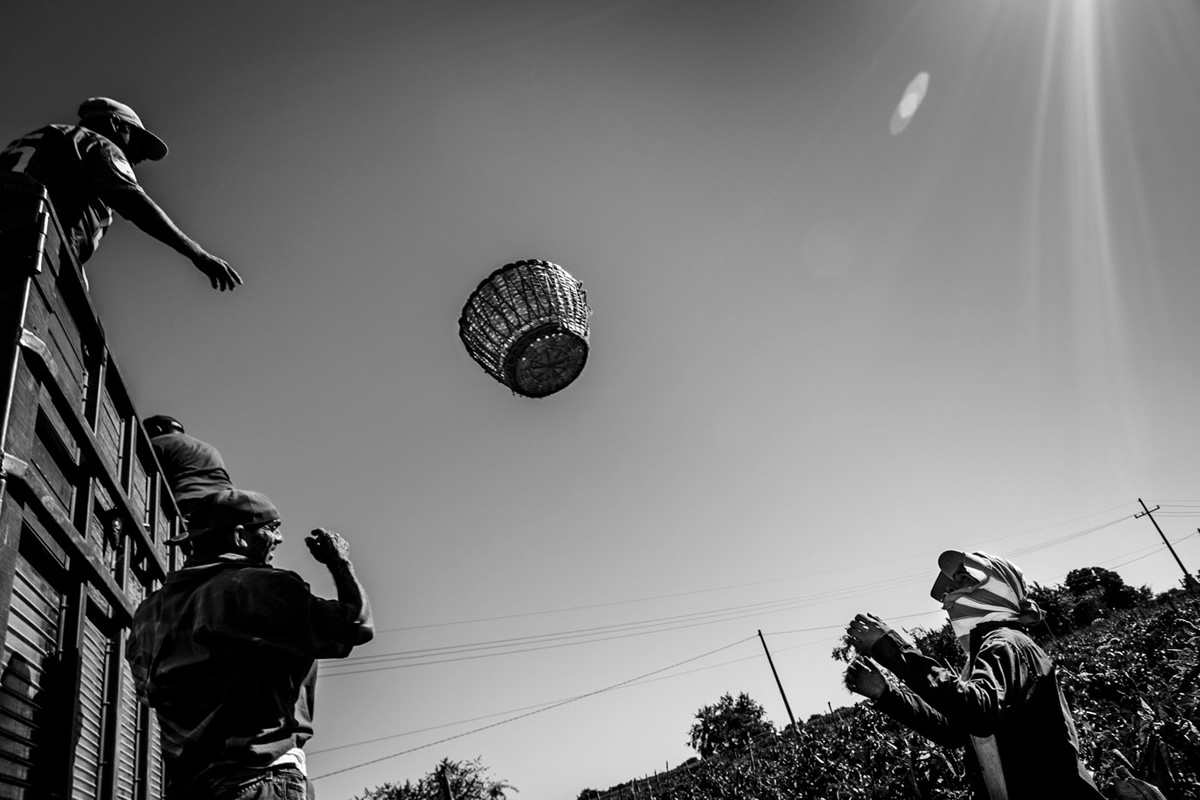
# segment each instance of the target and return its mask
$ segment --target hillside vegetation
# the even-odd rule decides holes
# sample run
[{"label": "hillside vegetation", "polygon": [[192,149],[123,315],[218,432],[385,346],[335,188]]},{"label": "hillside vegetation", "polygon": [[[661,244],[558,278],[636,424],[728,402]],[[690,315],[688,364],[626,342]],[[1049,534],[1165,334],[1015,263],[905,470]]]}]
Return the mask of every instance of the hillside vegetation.
[{"label": "hillside vegetation", "polygon": [[[1063,588],[1034,588],[1040,602],[1047,605],[1049,627],[1033,634],[1058,664],[1063,689],[1074,712],[1085,760],[1101,788],[1111,787],[1122,765],[1159,787],[1169,800],[1200,800],[1200,733],[1197,715],[1200,704],[1200,600],[1176,590],[1151,600],[1149,591],[1126,588],[1113,573],[1094,568],[1074,571]],[[579,799],[652,798],[656,800],[768,800],[800,798],[848,800],[861,798],[929,800],[966,800],[970,796],[962,779],[962,753],[935,746],[862,703],[811,718],[797,730],[771,731],[648,780],[635,781],[603,791],[583,790]],[[939,657],[955,655],[951,638],[946,630],[911,632],[924,651]]]}]

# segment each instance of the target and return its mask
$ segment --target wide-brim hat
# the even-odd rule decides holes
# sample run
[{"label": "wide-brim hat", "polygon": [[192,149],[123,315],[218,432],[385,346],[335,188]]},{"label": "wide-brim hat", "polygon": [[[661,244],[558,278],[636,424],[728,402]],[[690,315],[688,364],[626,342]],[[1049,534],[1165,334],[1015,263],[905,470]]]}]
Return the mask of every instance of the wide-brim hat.
[{"label": "wide-brim hat", "polygon": [[201,499],[191,514],[187,530],[167,540],[169,544],[179,544],[190,541],[216,530],[230,529],[236,526],[252,527],[270,522],[280,518],[278,509],[267,496],[257,492],[240,490],[231,488],[212,493]]},{"label": "wide-brim hat", "polygon": [[146,128],[139,117],[130,106],[107,97],[94,97],[86,100],[79,106],[79,116],[81,120],[91,117],[102,116],[114,116],[132,125],[135,130],[134,135],[138,138],[147,159],[153,161],[161,160],[170,152],[164,141]]}]

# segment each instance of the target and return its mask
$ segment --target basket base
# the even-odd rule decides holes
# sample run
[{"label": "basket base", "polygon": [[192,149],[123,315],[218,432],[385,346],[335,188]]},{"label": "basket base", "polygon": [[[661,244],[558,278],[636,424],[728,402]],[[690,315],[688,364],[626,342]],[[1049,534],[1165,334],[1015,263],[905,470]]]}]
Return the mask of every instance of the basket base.
[{"label": "basket base", "polygon": [[515,392],[528,397],[544,397],[561,390],[577,378],[586,363],[588,352],[588,342],[576,334],[557,325],[541,326],[523,335],[512,345],[506,358],[504,371],[507,385]]}]

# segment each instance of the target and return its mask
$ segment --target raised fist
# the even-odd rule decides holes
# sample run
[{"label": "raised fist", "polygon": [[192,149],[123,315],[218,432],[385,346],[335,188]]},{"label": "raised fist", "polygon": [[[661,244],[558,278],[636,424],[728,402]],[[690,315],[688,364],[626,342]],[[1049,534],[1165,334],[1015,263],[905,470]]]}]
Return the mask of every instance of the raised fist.
[{"label": "raised fist", "polygon": [[314,559],[323,564],[330,565],[339,562],[349,563],[349,546],[347,541],[338,533],[322,528],[317,528],[312,530],[309,536],[304,540]]}]

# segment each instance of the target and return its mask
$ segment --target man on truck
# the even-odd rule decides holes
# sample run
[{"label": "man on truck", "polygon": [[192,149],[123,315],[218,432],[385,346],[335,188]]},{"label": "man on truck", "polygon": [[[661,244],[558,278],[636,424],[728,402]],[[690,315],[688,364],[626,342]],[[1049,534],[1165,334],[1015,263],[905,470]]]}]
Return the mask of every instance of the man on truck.
[{"label": "man on truck", "polygon": [[154,415],[143,421],[152,446],[177,505],[186,521],[203,498],[212,493],[234,487],[219,451],[215,447],[187,433],[180,421],[170,415]]},{"label": "man on truck", "polygon": [[279,512],[266,495],[231,488],[208,496],[193,513],[194,525],[171,543],[188,542],[194,550],[183,566],[137,608],[126,651],[139,697],[158,712],[167,783],[166,800],[304,800],[310,791],[303,747],[311,736],[317,658],[342,658],[374,637],[370,604],[350,560],[345,538],[319,527],[305,540],[313,557],[330,569],[338,600],[316,598],[299,574],[271,567],[272,554],[282,540]]},{"label": "man on truck", "polygon": [[14,140],[0,154],[0,173],[19,173],[35,180],[47,189],[70,247],[81,265],[90,258],[112,221],[113,210],[151,236],[190,259],[195,267],[208,277],[213,289],[231,290],[243,282],[239,274],[224,260],[212,255],[181,231],[166,213],[141,188],[131,166],[146,160],[157,161],[168,155],[167,144],[146,128],[130,106],[106,97],[92,97],[79,106],[79,122],[74,125],[54,124],[45,126]]}]

